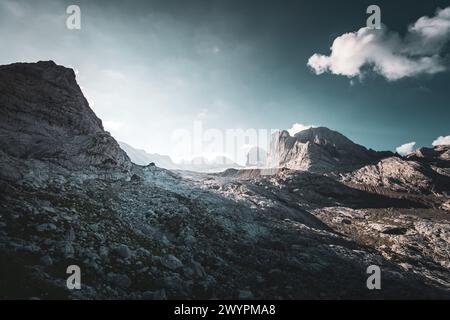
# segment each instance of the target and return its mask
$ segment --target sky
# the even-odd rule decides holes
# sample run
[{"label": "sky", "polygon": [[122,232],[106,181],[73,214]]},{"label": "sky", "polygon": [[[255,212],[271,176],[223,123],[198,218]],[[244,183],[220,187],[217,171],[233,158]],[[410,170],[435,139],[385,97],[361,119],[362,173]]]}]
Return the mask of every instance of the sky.
[{"label": "sky", "polygon": [[[376,150],[397,150],[405,154],[418,147],[450,142],[450,1],[324,1],[188,0],[128,1],[0,0],[0,64],[49,60],[76,70],[78,81],[92,108],[102,120],[105,127],[116,139],[151,153],[168,154],[177,161],[200,155],[211,157],[222,153],[239,162],[244,161],[241,153],[257,143],[266,144],[273,129],[290,129],[291,133],[312,126],[324,126],[342,133],[355,142]],[[372,4],[380,6],[382,27],[379,31],[366,29],[367,7]],[[77,4],[81,11],[81,29],[67,29],[67,6]],[[238,143],[225,143],[230,135],[242,140]]]}]

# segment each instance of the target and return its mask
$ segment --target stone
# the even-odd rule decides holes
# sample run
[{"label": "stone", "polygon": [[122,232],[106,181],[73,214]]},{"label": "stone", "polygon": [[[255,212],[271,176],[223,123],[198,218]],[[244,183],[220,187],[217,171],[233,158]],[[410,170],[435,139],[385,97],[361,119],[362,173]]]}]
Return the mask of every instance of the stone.
[{"label": "stone", "polygon": [[137,254],[141,256],[147,257],[151,256],[150,250],[149,252],[147,249],[143,248],[138,248],[136,251]]},{"label": "stone", "polygon": [[167,268],[173,270],[183,267],[183,263],[176,257],[173,255],[169,254],[161,259],[161,264]]},{"label": "stone", "polygon": [[116,246],[115,252],[121,257],[125,259],[127,259],[131,257],[131,252],[127,245],[123,244],[122,244],[117,247]]}]

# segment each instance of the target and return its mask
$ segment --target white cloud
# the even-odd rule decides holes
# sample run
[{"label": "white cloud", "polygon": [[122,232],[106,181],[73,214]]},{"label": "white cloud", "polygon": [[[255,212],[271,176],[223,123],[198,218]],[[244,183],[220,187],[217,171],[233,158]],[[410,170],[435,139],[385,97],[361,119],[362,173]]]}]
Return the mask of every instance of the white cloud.
[{"label": "white cloud", "polygon": [[365,27],[355,32],[346,33],[336,38],[331,47],[331,52],[329,56],[316,53],[309,58],[308,65],[318,75],[327,72],[338,75],[346,76],[350,78],[363,76],[364,70],[369,69],[391,81],[407,77],[412,77],[424,74],[433,74],[447,70],[444,59],[440,54],[445,45],[450,39],[450,7],[443,10],[437,10],[435,17],[422,17],[408,28],[408,32],[403,39],[398,33],[389,31],[385,26],[380,30],[371,30]]},{"label": "white cloud", "polygon": [[[445,9],[441,10],[437,10],[436,16],[432,17],[421,17],[412,25],[408,29],[412,37],[420,37],[422,42],[426,42],[428,47],[421,47],[422,50],[426,49],[432,46],[439,49],[444,45],[450,35],[450,6]],[[416,39],[412,39],[412,41],[416,41]]]},{"label": "white cloud", "polygon": [[441,136],[439,137],[435,140],[432,143],[433,146],[446,145],[450,145],[450,135],[446,135],[448,136]]},{"label": "white cloud", "polygon": [[314,125],[306,125],[298,123],[294,123],[291,128],[287,130],[291,136],[293,136],[297,133],[304,130],[315,127],[318,127]]},{"label": "white cloud", "polygon": [[416,143],[417,142],[411,142],[402,145],[396,148],[397,153],[398,153],[401,155],[406,155],[411,153],[414,152],[414,147]]}]

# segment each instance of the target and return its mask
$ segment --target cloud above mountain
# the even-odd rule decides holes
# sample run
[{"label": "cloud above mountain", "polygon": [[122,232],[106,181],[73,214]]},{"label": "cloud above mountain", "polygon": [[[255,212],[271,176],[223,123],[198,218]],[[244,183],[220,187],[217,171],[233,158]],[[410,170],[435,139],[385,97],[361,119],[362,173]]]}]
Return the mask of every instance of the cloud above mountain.
[{"label": "cloud above mountain", "polygon": [[409,142],[411,143],[406,143],[396,148],[397,153],[398,153],[401,155],[406,155],[411,153],[414,151],[414,147],[416,143],[417,142]]},{"label": "cloud above mountain", "polygon": [[370,71],[379,74],[388,80],[393,81],[408,77],[413,77],[425,74],[434,74],[449,70],[447,58],[443,52],[445,45],[450,41],[450,7],[443,9],[438,9],[433,17],[422,16],[413,24],[409,26],[406,35],[402,36],[384,26],[379,30],[372,30],[365,27],[355,32],[346,33],[336,38],[333,42],[330,56],[316,53],[310,57],[307,64],[317,75],[328,73],[345,76],[350,78],[363,76],[365,72]]},{"label": "cloud above mountain", "polygon": [[439,137],[435,140],[432,143],[433,146],[446,145],[450,145],[450,135],[446,135],[448,136],[441,136]]},{"label": "cloud above mountain", "polygon": [[306,125],[299,123],[294,123],[291,128],[287,130],[291,136],[293,136],[297,133],[301,131],[309,129],[314,127],[318,127],[315,125]]}]

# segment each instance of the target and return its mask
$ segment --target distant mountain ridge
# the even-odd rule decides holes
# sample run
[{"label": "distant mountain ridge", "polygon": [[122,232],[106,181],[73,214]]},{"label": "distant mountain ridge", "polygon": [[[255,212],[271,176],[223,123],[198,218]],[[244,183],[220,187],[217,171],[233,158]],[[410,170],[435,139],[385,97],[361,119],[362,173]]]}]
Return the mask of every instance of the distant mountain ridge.
[{"label": "distant mountain ridge", "polygon": [[285,168],[322,174],[332,173],[339,174],[344,182],[382,193],[386,190],[409,193],[446,195],[450,193],[450,146],[438,146],[431,148],[419,148],[415,152],[403,157],[388,151],[377,152],[357,144],[338,132],[324,127],[317,127],[301,131],[292,136],[286,131],[281,131],[274,134],[268,160],[268,166],[275,168]]},{"label": "distant mountain ridge", "polygon": [[130,158],[133,163],[144,166],[148,165],[153,162],[156,166],[170,170],[179,169],[178,165],[174,163],[170,157],[166,155],[162,155],[155,153],[148,153],[142,149],[137,149],[124,142],[118,141],[120,146],[127,154]]},{"label": "distant mountain ridge", "polygon": [[203,157],[196,157],[190,160],[185,160],[180,163],[174,163],[170,157],[166,155],[162,155],[155,153],[148,153],[144,150],[135,148],[124,142],[119,142],[120,147],[127,153],[133,163],[144,166],[154,163],[157,166],[165,169],[174,170],[183,170],[201,172],[219,172],[231,168],[242,168],[242,167],[230,159],[224,156],[218,156],[210,160]]},{"label": "distant mountain ridge", "polygon": [[188,161],[182,161],[179,165],[180,169],[183,170],[202,172],[220,172],[232,168],[243,168],[241,166],[225,156],[217,156],[212,159],[208,159],[203,157],[196,157]]}]

